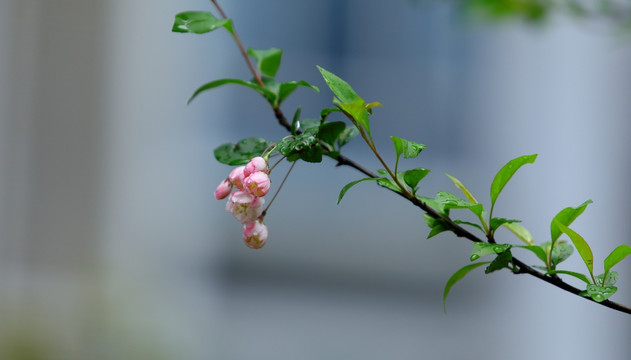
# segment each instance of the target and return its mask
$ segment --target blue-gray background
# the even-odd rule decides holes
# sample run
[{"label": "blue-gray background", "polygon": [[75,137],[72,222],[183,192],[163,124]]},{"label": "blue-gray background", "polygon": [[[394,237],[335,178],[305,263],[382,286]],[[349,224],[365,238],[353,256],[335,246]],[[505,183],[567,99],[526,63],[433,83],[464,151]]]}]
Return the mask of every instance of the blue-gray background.
[{"label": "blue-gray background", "polygon": [[[0,4],[0,330],[0,359],[440,359],[629,358],[630,317],[595,305],[526,276],[473,273],[452,289],[446,316],[442,311],[442,289],[450,274],[468,261],[469,242],[444,235],[426,241],[427,229],[418,210],[387,191],[366,182],[351,190],[339,206],[334,205],[340,188],[361,174],[326,161],[316,166],[299,163],[266,219],[271,239],[261,252],[243,246],[240,226],[211,194],[230,169],[213,161],[212,149],[221,143],[257,135],[276,140],[285,135],[262,99],[246,89],[227,87],[204,95],[187,107],[184,101],[197,86],[219,77],[250,77],[229,35],[219,32],[203,36],[170,33],[174,13],[185,10],[211,10],[209,1],[82,0],[3,0]],[[280,47],[285,51],[280,80],[308,80],[323,89],[321,95],[302,88],[283,107],[288,116],[301,104],[305,116],[315,117],[333,99],[314,66],[320,65],[347,79],[364,99],[382,101],[373,118],[373,133],[386,158],[392,158],[389,134],[428,144],[420,159],[403,163],[433,170],[422,184],[425,195],[454,188],[444,173],[455,175],[485,202],[493,175],[509,158],[538,152],[537,162],[522,169],[507,187],[497,205],[496,215],[523,219],[539,244],[549,239],[549,221],[561,208],[595,200],[573,227],[589,241],[598,260],[620,243],[629,243],[629,220],[631,45],[599,23],[579,23],[558,17],[542,29],[517,23],[491,25],[464,23],[446,2],[330,0],[308,1],[225,1],[225,8],[248,47]],[[618,265],[620,291],[612,299],[631,304],[631,267],[628,260]],[[372,169],[379,167],[359,140],[349,146],[346,153]],[[567,268],[583,272],[582,260],[576,255],[567,262]],[[499,238],[513,241],[505,231]]]}]

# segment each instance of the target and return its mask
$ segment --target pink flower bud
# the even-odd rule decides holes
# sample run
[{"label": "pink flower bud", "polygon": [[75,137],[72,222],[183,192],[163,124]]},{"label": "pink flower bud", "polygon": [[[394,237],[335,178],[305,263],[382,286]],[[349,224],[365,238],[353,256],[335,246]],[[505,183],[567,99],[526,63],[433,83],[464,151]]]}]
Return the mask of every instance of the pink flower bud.
[{"label": "pink flower bud", "polygon": [[232,213],[237,220],[243,224],[254,221],[262,214],[262,206],[264,203],[264,199],[255,196],[244,191],[236,191],[230,195],[229,199],[226,205],[226,210]]},{"label": "pink flower bud", "polygon": [[245,244],[249,247],[253,249],[258,249],[264,246],[268,238],[268,232],[267,228],[264,224],[259,221],[255,221],[244,224],[243,237]]},{"label": "pink flower bud", "polygon": [[224,179],[219,185],[216,189],[214,193],[215,198],[218,200],[226,198],[230,193],[232,190],[232,184],[229,179]]},{"label": "pink flower bud", "polygon": [[236,187],[241,190],[245,189],[244,188],[243,181],[245,177],[244,172],[245,166],[240,166],[232,170],[228,177],[229,181]]},{"label": "pink flower bud", "polygon": [[245,165],[244,173],[245,177],[247,177],[254,173],[258,171],[261,171],[265,173],[268,173],[268,166],[267,161],[263,158],[259,156],[260,157],[255,157],[251,159],[249,163]]},{"label": "pink flower bud", "polygon": [[261,171],[257,171],[246,177],[243,183],[245,187],[245,190],[255,196],[260,197],[265,196],[268,192],[271,185],[271,181],[269,177],[266,173]]}]

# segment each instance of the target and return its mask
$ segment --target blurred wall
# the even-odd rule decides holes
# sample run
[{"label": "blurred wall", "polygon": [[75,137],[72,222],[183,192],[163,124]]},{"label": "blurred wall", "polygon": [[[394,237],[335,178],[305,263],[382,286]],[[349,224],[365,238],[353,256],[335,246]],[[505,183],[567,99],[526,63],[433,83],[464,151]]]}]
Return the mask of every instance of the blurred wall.
[{"label": "blurred wall", "polygon": [[[170,33],[174,13],[191,9],[211,9],[208,1],[150,2],[141,0],[77,1],[4,0],[0,5],[0,49],[0,93],[0,359],[189,359],[454,358],[470,357],[530,359],[539,357],[576,358],[627,358],[628,317],[602,308],[531,279],[500,273],[484,276],[474,273],[453,288],[446,315],[441,311],[444,281],[467,260],[471,245],[446,235],[425,241],[427,230],[418,211],[390,194],[366,183],[353,188],[338,207],[334,204],[341,186],[360,177],[349,169],[299,164],[266,219],[271,239],[262,251],[251,251],[241,243],[240,226],[211,194],[230,169],[211,158],[214,146],[254,135],[275,139],[284,136],[264,102],[246,89],[226,88],[207,93],[187,107],[184,100],[200,84],[221,77],[249,77],[229,36],[219,32],[203,36]],[[483,199],[496,169],[515,156],[538,152],[537,162],[522,169],[502,195],[496,210],[504,216],[523,219],[539,243],[546,241],[550,218],[565,206],[576,206],[590,197],[594,202],[574,226],[590,243],[599,258],[627,239],[629,155],[629,45],[597,30],[561,19],[541,29],[518,24],[483,26],[464,25],[445,3],[354,1],[301,2],[278,0],[263,2],[228,2],[224,5],[248,47],[283,47],[285,54],[279,77],[284,80],[306,79],[323,89],[320,95],[301,88],[283,109],[290,115],[301,104],[305,117],[315,117],[332,98],[314,67],[318,64],[344,77],[365,98],[382,102],[372,121],[377,144],[392,159],[388,135],[397,135],[429,145],[419,161],[408,164],[433,169],[422,191],[454,190],[443,174],[449,171]],[[621,262],[618,302],[631,303],[630,265]],[[348,154],[371,167],[379,167],[359,141],[348,146]],[[583,269],[576,254],[567,267]],[[552,330],[554,342],[545,339]]]}]

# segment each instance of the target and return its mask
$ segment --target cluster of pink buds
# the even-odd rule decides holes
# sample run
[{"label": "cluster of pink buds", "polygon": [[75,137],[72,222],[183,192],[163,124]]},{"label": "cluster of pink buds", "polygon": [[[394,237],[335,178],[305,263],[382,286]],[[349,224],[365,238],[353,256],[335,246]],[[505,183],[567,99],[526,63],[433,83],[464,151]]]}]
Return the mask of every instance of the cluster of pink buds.
[{"label": "cluster of pink buds", "polygon": [[[232,170],[228,177],[219,184],[214,194],[216,199],[223,199],[228,197],[228,201],[226,205],[226,210],[232,213],[235,218],[244,225],[243,232],[243,238],[246,245],[251,248],[256,249],[263,247],[268,237],[267,227],[262,222],[263,205],[265,201],[263,198],[269,191],[271,182],[268,174],[269,170],[267,160],[262,157],[254,157],[249,163],[244,166],[240,166]],[[232,192],[234,186],[238,191]]]}]

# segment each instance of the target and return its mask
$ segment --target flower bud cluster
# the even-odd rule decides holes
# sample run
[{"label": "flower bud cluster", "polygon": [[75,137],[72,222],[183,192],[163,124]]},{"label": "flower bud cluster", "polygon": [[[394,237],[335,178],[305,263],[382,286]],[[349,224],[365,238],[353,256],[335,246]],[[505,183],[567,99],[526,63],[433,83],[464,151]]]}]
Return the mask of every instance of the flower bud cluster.
[{"label": "flower bud cluster", "polygon": [[[262,157],[254,157],[249,163],[244,166],[240,166],[232,170],[226,179],[222,181],[216,189],[214,195],[217,200],[228,198],[226,206],[226,210],[233,214],[236,219],[244,225],[243,232],[243,238],[246,245],[251,248],[256,249],[263,247],[268,237],[267,227],[263,223],[262,215],[263,211],[264,197],[269,191],[271,183],[267,161]],[[232,192],[235,187],[236,191]]]}]

